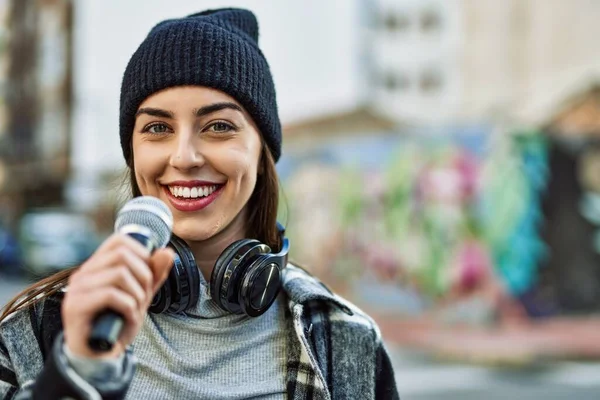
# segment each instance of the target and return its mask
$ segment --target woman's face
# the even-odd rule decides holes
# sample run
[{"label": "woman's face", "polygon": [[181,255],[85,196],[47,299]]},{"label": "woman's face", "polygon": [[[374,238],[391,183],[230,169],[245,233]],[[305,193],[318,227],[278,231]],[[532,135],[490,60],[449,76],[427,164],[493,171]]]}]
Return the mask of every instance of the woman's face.
[{"label": "woman's face", "polygon": [[142,194],[157,197],[168,205],[174,216],[174,233],[186,241],[201,241],[210,238],[225,229],[243,209],[255,188],[261,145],[259,133],[252,119],[236,100],[221,91],[197,86],[184,86],[170,88],[156,93],[146,99],[137,110],[132,142],[134,161],[133,165],[137,182]]}]

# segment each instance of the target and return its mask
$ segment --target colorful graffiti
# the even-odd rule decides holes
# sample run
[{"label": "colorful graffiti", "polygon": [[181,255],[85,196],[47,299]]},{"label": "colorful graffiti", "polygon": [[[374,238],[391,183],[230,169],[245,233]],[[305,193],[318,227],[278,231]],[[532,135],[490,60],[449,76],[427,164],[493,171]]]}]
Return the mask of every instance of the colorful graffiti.
[{"label": "colorful graffiti", "polygon": [[496,270],[512,294],[519,295],[523,293],[536,283],[537,270],[541,259],[547,254],[539,233],[543,218],[541,207],[541,193],[545,190],[549,174],[546,143],[544,136],[533,133],[523,133],[512,137],[507,143],[507,147],[492,156],[485,167],[485,185],[480,195],[482,210],[480,216],[482,226],[484,230],[484,239],[492,255]]},{"label": "colorful graffiti", "polygon": [[[333,156],[316,158],[299,164],[284,182],[289,202],[291,235],[296,244],[293,256],[314,266],[315,272],[338,288],[366,278],[388,285],[392,284],[412,290],[426,303],[434,304],[492,287],[494,292],[516,297],[535,285],[541,258],[546,254],[539,232],[541,220],[540,195],[546,184],[548,171],[544,136],[535,132],[495,135],[488,133],[484,135],[459,137],[400,138],[383,146],[372,145],[380,157],[376,157],[363,143],[364,155],[342,163]],[[337,144],[336,153],[344,152],[344,146]]]}]

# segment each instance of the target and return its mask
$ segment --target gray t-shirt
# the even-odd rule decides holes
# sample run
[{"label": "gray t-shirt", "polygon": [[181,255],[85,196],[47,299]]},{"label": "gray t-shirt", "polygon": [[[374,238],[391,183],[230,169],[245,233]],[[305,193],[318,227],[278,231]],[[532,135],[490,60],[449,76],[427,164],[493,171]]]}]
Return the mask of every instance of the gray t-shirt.
[{"label": "gray t-shirt", "polygon": [[[286,383],[286,338],[285,305],[281,295],[264,315],[254,318],[233,314],[219,308],[211,298],[206,280],[202,279],[200,300],[195,308],[179,315],[165,314],[148,314],[141,330],[133,344],[133,353],[137,359],[137,369],[126,398],[147,400],[172,398],[189,399],[281,399],[285,397]],[[90,364],[68,354],[70,362],[78,373],[88,380],[97,373],[108,374],[100,369],[101,362]]]}]

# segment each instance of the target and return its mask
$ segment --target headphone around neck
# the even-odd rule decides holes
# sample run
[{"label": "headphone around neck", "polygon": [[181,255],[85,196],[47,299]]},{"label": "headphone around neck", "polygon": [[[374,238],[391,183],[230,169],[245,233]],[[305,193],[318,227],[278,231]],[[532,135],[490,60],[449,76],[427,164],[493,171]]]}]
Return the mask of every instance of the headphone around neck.
[{"label": "headphone around neck", "polygon": [[[282,247],[280,253],[272,254],[269,246],[254,239],[243,239],[234,242],[226,248],[216,260],[209,283],[211,296],[218,306],[227,311],[238,314],[245,314],[251,317],[260,316],[270,307],[278,295],[281,284],[281,273],[286,264],[289,250],[289,241],[285,236],[285,228],[277,221],[277,227],[282,239]],[[200,273],[192,253],[185,241],[173,234],[168,245],[175,251],[174,265],[167,279],[155,295],[148,311],[155,313],[178,313],[188,310],[196,305],[200,296]]]}]

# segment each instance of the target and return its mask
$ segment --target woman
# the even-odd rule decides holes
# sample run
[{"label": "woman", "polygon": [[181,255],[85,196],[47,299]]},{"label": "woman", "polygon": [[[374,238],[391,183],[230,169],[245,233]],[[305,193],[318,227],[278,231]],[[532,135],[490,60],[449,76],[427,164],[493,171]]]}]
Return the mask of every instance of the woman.
[{"label": "woman", "polygon": [[[313,277],[289,263],[282,271],[282,291],[265,313],[255,318],[218,306],[211,283],[213,269],[229,245],[247,237],[256,239],[275,251],[282,248],[283,237],[277,226],[278,184],[275,166],[281,152],[281,133],[272,78],[267,63],[258,47],[258,22],[250,11],[238,9],[220,9],[162,22],[154,27],[130,60],[121,83],[120,140],[130,175],[133,196],[148,195],[165,201],[174,216],[173,235],[184,240],[200,270],[199,301],[181,313],[146,313],[153,297],[168,276],[173,263],[174,252],[170,247],[151,254],[133,239],[115,232],[81,267],[45,279],[26,291],[25,300],[7,305],[0,330],[0,393],[6,398],[199,398],[390,399],[397,398],[393,371],[376,326],[368,316],[330,292]],[[109,308],[124,316],[125,328],[110,353],[97,353],[88,347],[87,340],[95,315]]]}]

